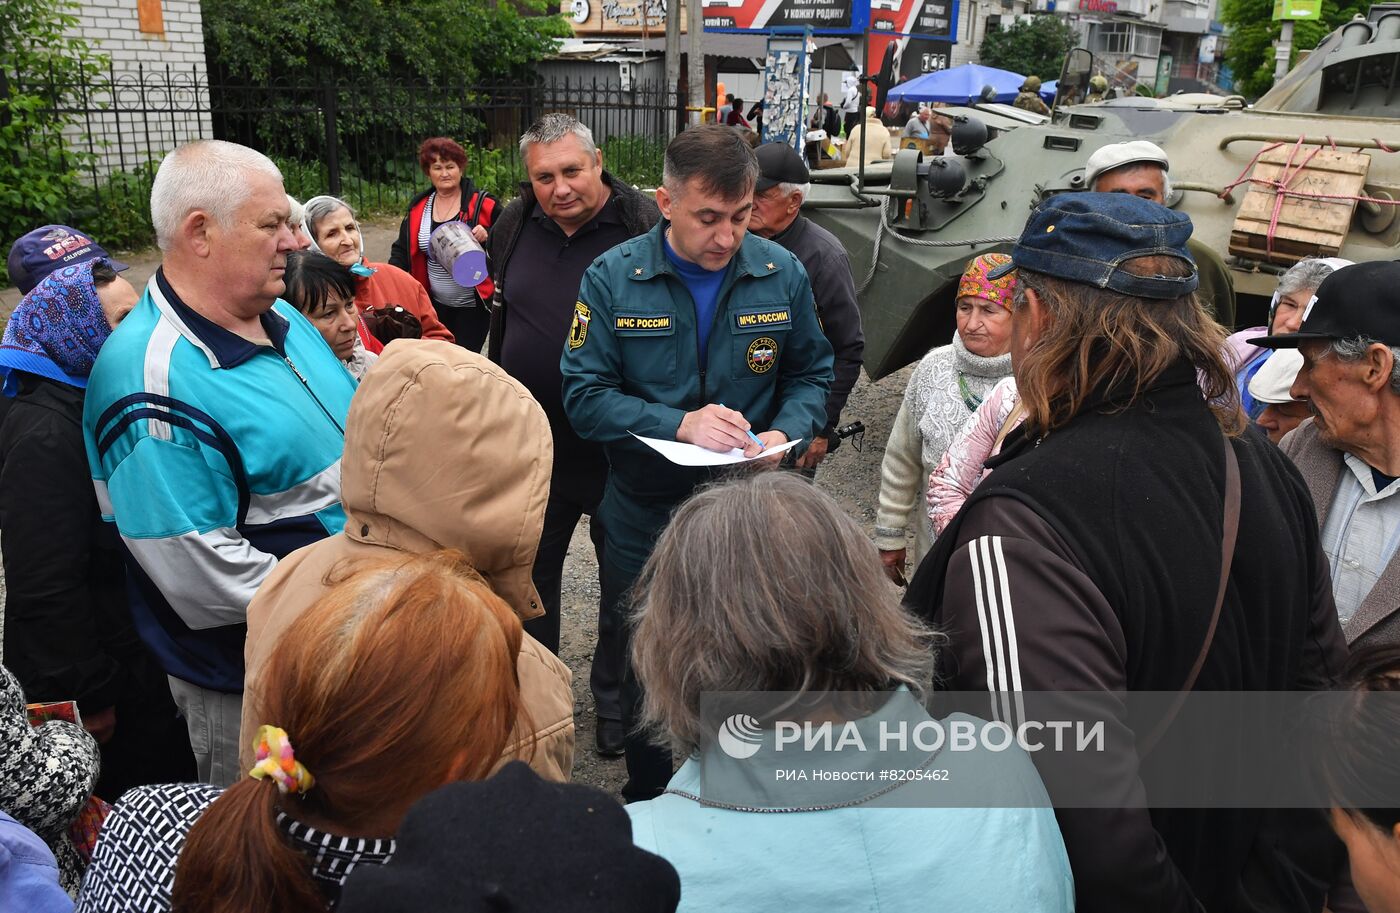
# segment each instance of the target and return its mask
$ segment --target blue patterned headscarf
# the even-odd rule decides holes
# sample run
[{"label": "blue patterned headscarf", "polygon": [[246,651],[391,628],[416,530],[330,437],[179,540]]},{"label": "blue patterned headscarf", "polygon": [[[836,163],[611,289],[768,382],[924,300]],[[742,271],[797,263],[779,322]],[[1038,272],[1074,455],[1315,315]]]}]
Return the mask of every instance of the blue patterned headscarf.
[{"label": "blue patterned headscarf", "polygon": [[62,268],[48,275],[22,299],[9,319],[0,342],[0,372],[4,377],[3,393],[12,397],[18,392],[18,381],[13,372],[22,371],[84,389],[100,347],[111,333],[92,278],[92,267],[101,260],[97,259]]}]

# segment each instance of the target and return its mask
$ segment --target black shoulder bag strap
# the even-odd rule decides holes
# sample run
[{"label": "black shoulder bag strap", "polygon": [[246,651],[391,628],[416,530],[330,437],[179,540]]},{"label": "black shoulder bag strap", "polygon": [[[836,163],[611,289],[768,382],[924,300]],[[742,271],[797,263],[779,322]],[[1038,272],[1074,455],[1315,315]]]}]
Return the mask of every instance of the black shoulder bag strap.
[{"label": "black shoulder bag strap", "polygon": [[481,211],[484,204],[485,195],[483,191],[478,191],[473,192],[473,199],[468,201],[467,222],[470,226],[475,227],[478,223]]},{"label": "black shoulder bag strap", "polygon": [[1239,467],[1232,443],[1229,438],[1224,436],[1226,472],[1223,520],[1222,555],[1219,586],[1211,618],[1199,653],[1184,684],[1176,696],[1168,712],[1142,743],[1139,753],[1140,758],[1145,757],[1152,751],[1175,719],[1196,682],[1205,662],[1217,629],[1227,588],[1238,531],[1241,497]]}]

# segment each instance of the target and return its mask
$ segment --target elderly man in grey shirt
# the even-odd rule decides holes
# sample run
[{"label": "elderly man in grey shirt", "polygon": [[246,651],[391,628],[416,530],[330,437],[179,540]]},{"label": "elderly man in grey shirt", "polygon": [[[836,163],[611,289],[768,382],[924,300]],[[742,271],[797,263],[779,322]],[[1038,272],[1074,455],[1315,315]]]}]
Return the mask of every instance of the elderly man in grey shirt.
[{"label": "elderly man in grey shirt", "polygon": [[905,125],[901,132],[901,137],[911,137],[919,139],[930,139],[930,125],[931,111],[927,106],[921,106],[917,112]]},{"label": "elderly man in grey shirt", "polygon": [[853,280],[845,249],[830,232],[799,214],[809,187],[810,171],[794,148],[780,143],[767,143],[756,149],[760,172],[755,189],[748,230],[782,245],[796,256],[808,272],[823,332],[835,352],[835,376],[828,395],[826,425],[795,464],[812,475],[831,447],[840,414],[859,375],[863,357],[863,333]]},{"label": "elderly man in grey shirt", "polygon": [[1304,360],[1291,391],[1293,398],[1307,401],[1314,417],[1283,438],[1282,449],[1297,465],[1312,494],[1318,515],[1322,544],[1331,565],[1334,597],[1347,641],[1352,646],[1400,642],[1400,483],[1400,315],[1388,298],[1400,284],[1400,262],[1373,262],[1344,267],[1329,275],[1316,290],[1299,331],[1251,340],[1272,349],[1298,347]]}]

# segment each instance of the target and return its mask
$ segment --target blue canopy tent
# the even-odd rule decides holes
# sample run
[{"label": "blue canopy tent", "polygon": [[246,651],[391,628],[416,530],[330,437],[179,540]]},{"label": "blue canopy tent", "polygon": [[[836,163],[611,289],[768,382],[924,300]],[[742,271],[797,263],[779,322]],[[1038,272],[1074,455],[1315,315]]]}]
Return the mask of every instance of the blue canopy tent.
[{"label": "blue canopy tent", "polygon": [[979,98],[984,87],[990,85],[995,89],[997,102],[1009,102],[1014,100],[1024,80],[1023,76],[1005,70],[973,64],[967,64],[922,75],[891,88],[887,94],[888,99],[916,102],[939,102],[966,104]]},{"label": "blue canopy tent", "polygon": [[1042,84],[1039,94],[1042,100],[1048,105],[1052,105],[1054,101],[1058,85],[1058,80],[1051,80]]}]

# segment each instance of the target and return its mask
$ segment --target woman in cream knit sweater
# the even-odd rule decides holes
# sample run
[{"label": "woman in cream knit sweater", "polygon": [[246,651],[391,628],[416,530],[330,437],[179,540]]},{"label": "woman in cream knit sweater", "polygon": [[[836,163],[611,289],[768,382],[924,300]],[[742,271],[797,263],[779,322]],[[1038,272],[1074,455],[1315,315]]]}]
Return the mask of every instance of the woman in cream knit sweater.
[{"label": "woman in cream knit sweater", "polygon": [[915,567],[933,543],[933,532],[924,504],[931,473],[956,434],[999,380],[1011,374],[1010,347],[1012,293],[1015,273],[997,280],[988,280],[987,271],[1009,259],[1003,254],[985,254],[971,261],[960,282],[957,300],[957,331],[949,345],[934,348],[922,358],[911,375],[901,407],[896,415],[882,465],[875,539],[889,576],[902,585],[906,559],[905,544],[909,522],[915,522]]}]

